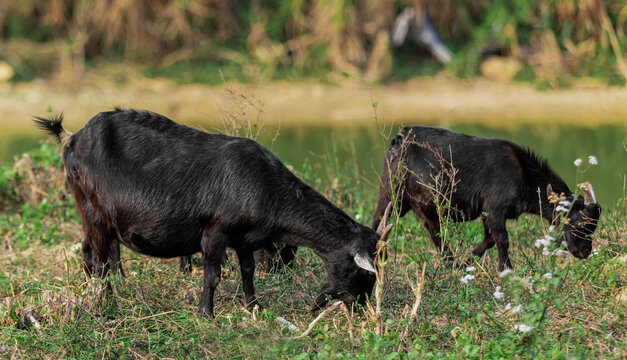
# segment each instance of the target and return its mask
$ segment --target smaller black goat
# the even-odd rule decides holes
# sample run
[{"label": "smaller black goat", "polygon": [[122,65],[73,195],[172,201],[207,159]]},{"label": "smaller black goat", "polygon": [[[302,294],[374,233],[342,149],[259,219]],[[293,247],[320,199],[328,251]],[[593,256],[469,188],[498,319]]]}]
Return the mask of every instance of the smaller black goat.
[{"label": "smaller black goat", "polygon": [[483,216],[485,239],[472,253],[480,258],[488,248],[497,245],[499,253],[499,268],[511,267],[508,252],[509,241],[506,229],[506,220],[516,218],[523,213],[539,214],[550,222],[561,216],[556,210],[558,200],[568,206],[563,237],[571,253],[578,258],[586,258],[592,250],[591,234],[595,231],[601,210],[591,185],[586,186],[584,197],[573,194],[563,180],[542,160],[530,150],[506,140],[475,137],[440,128],[415,126],[402,128],[392,140],[385,157],[380,183],[377,206],[373,218],[373,227],[378,226],[382,214],[393,194],[399,194],[400,216],[412,210],[418,218],[422,219],[436,247],[451,255],[448,247],[441,244],[440,233],[440,221],[435,202],[443,203],[445,194],[454,210],[450,215],[457,221],[467,221]]}]

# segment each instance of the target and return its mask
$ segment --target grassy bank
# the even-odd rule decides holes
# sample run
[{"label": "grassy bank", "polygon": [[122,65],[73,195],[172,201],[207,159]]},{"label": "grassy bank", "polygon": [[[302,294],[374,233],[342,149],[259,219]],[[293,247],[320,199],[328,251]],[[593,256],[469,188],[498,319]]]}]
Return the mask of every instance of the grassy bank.
[{"label": "grassy bank", "polygon": [[[547,254],[534,246],[535,240],[549,233],[548,224],[531,215],[509,223],[510,252],[515,268],[513,275],[498,277],[496,250],[489,250],[484,258],[471,264],[475,270],[449,264],[436,254],[425,229],[411,217],[396,219],[388,250],[385,277],[381,284],[381,308],[359,309],[348,315],[339,308],[325,315],[306,336],[299,338],[317,316],[307,311],[324,276],[323,262],[310,251],[300,248],[293,270],[284,273],[256,273],[256,291],[265,310],[251,313],[240,306],[241,287],[236,256],[230,252],[217,293],[215,320],[199,318],[195,313],[201,291],[202,267],[197,257],[192,275],[179,274],[175,259],[154,259],[123,249],[125,279],[112,278],[114,295],[104,296],[97,280],[86,279],[82,272],[79,240],[81,236],[80,221],[63,180],[58,146],[44,143],[41,148],[20,159],[14,168],[0,168],[0,299],[0,356],[11,358],[198,358],[292,358],[296,359],[335,358],[506,358],[624,358],[627,354],[625,288],[627,272],[627,205],[623,200],[611,212],[604,212],[594,239],[594,253],[586,260]],[[328,178],[317,178],[307,164],[295,172],[358,220],[368,225],[376,190],[355,177],[356,172],[335,168],[329,163]],[[474,222],[462,224],[445,223],[449,242],[458,262],[467,259],[470,250],[482,240],[482,224]],[[294,332],[279,317],[298,327]]]}]

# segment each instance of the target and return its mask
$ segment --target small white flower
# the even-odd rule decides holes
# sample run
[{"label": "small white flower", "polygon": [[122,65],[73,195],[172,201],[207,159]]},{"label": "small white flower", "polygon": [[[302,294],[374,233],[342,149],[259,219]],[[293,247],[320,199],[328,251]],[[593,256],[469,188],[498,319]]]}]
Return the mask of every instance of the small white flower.
[{"label": "small white flower", "polygon": [[568,251],[560,249],[557,249],[553,251],[553,255],[557,256],[564,255],[568,256]]},{"label": "small white flower", "polygon": [[460,278],[461,283],[467,284],[469,281],[474,279],[475,277],[475,276],[471,274],[467,274]]},{"label": "small white flower", "polygon": [[542,238],[536,239],[535,243],[534,244],[536,248],[545,247],[545,248],[550,246],[553,241],[555,241],[555,238],[552,236],[547,234]]},{"label": "small white flower", "polygon": [[355,216],[356,220],[361,220],[362,218],[361,214],[358,214]]},{"label": "small white flower", "polygon": [[511,303],[507,303],[504,308],[504,311],[508,311],[512,309],[512,305]]},{"label": "small white flower", "polygon": [[502,278],[507,276],[513,273],[513,269],[509,268],[504,270],[499,273],[499,278]]},{"label": "small white flower", "polygon": [[475,266],[469,266],[464,269],[468,272],[474,272],[476,270]]},{"label": "small white flower", "polygon": [[543,275],[542,274],[542,278],[551,279],[552,277],[552,273],[549,272]]},{"label": "small white flower", "polygon": [[597,156],[591,155],[588,157],[588,161],[590,165],[597,165],[598,163],[598,161],[596,157]]},{"label": "small white flower", "polygon": [[501,292],[501,286],[497,286],[493,295],[497,300],[503,299],[505,295],[504,292]]},{"label": "small white flower", "polygon": [[558,205],[555,209],[555,211],[566,212],[570,211],[569,210],[569,209],[563,206],[558,204]]},{"label": "small white flower", "polygon": [[515,329],[523,333],[526,333],[531,331],[531,330],[535,327],[524,324],[518,324],[514,326]]},{"label": "small white flower", "polygon": [[578,167],[582,164],[582,160],[581,158],[577,158],[574,162],[574,164],[577,168]]},{"label": "small white flower", "polygon": [[552,232],[555,231],[556,227],[553,225],[551,225],[550,227],[549,225],[548,232]]},{"label": "small white flower", "polygon": [[562,200],[558,202],[558,204],[563,206],[564,207],[569,207],[571,205],[571,201],[567,200]]},{"label": "small white flower", "polygon": [[523,307],[522,305],[518,305],[514,307],[511,312],[514,314],[520,313],[522,311]]}]

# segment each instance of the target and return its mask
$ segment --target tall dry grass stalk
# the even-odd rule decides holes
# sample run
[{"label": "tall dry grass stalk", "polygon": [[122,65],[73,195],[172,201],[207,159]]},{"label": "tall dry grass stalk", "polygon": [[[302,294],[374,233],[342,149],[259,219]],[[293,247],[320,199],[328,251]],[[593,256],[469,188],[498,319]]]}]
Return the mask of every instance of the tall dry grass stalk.
[{"label": "tall dry grass stalk", "polygon": [[219,131],[228,135],[245,137],[253,139],[257,139],[261,133],[266,123],[266,119],[263,118],[264,106],[264,102],[256,98],[252,94],[247,94],[238,90],[234,86],[224,85],[224,91],[227,96],[227,101],[217,102],[220,124]]}]

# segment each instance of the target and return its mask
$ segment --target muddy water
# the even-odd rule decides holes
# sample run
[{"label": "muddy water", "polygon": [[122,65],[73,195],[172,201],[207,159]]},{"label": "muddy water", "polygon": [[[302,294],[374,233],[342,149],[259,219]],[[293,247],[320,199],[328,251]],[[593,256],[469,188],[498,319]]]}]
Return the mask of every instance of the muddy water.
[{"label": "muddy water", "polygon": [[[446,127],[476,136],[505,138],[529,147],[548,160],[553,169],[564,178],[572,190],[576,182],[589,181],[593,184],[599,201],[605,206],[612,207],[624,196],[625,176],[627,172],[627,125],[608,125],[592,129],[568,126],[535,126],[527,125],[513,129],[496,129],[467,123],[462,125],[451,125]],[[388,130],[385,137],[376,125],[363,127],[333,128],[327,126],[307,127],[282,127],[278,129],[267,127],[259,140],[274,152],[286,163],[302,171],[304,162],[311,166],[310,171],[313,179],[326,183],[339,174],[350,177],[359,177],[364,184],[362,188],[375,190],[375,186],[387,143],[386,137],[396,132],[398,126]],[[12,163],[14,156],[36,147],[46,136],[35,132],[29,131],[4,134],[0,133],[0,164],[6,166]],[[598,157],[598,165],[589,167],[587,161],[589,154]],[[572,164],[576,158],[583,158],[583,165],[578,169]],[[210,130],[211,126],[201,126]]]}]

